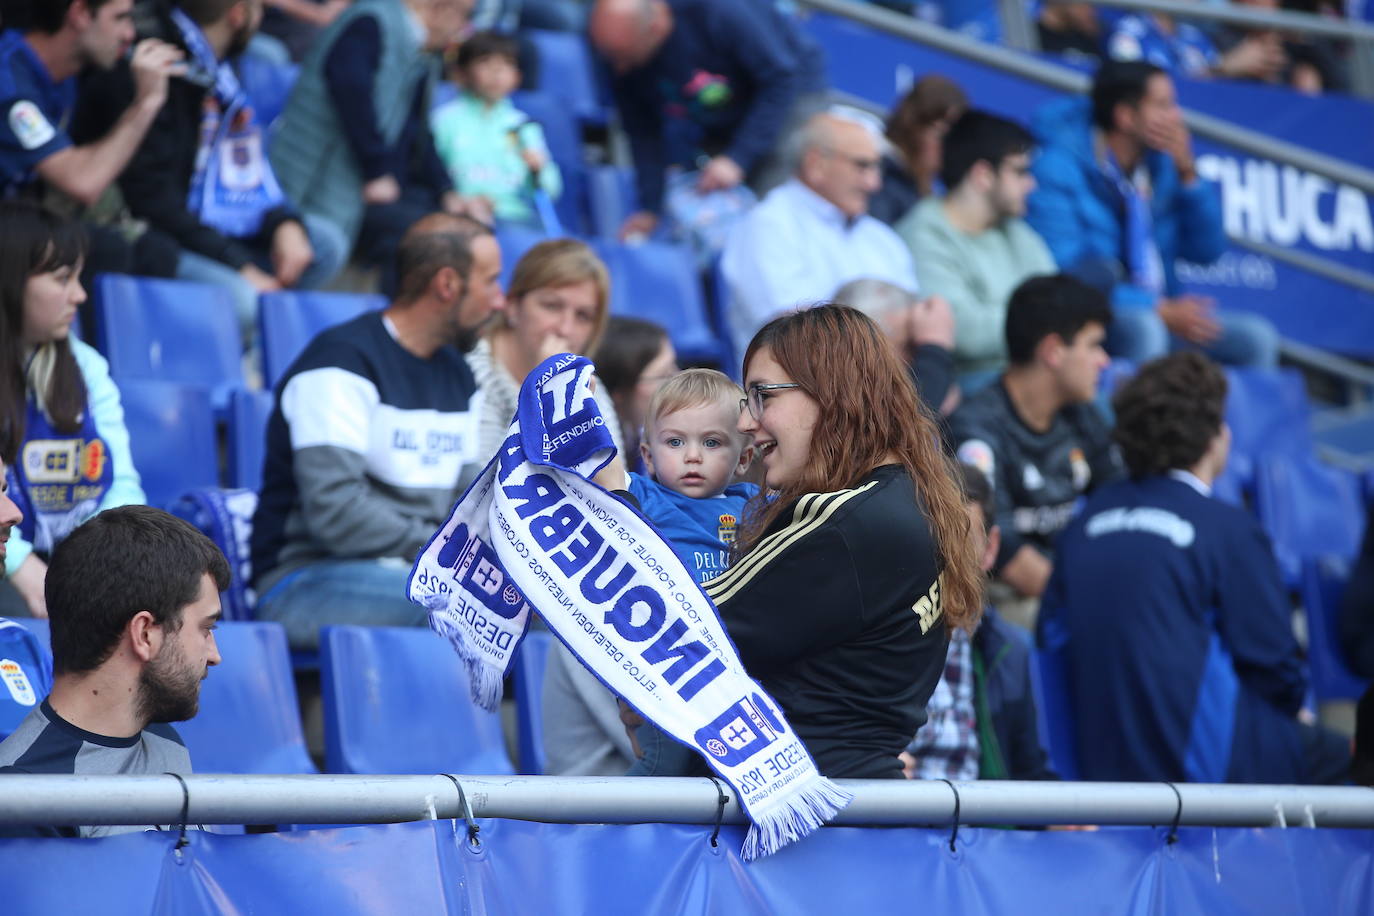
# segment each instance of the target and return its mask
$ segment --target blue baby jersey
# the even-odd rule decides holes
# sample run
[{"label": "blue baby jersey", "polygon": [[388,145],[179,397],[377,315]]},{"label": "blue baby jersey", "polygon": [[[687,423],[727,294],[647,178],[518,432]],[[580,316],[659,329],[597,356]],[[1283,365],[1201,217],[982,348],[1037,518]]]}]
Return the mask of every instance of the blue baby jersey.
[{"label": "blue baby jersey", "polygon": [[684,565],[694,576],[697,583],[702,584],[718,576],[727,568],[729,552],[735,541],[735,533],[746,502],[758,492],[757,485],[745,483],[731,485],[719,496],[707,499],[696,499],[676,492],[641,474],[631,473],[629,490],[639,502],[642,512],[668,541]]}]

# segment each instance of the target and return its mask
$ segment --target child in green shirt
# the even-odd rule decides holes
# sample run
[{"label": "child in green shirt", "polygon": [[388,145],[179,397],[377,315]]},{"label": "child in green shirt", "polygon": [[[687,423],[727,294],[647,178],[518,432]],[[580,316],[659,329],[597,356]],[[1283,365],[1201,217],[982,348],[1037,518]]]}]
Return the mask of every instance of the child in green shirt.
[{"label": "child in green shirt", "polygon": [[499,222],[539,226],[539,218],[531,203],[531,193],[537,186],[555,200],[562,192],[561,173],[550,157],[541,127],[513,106],[509,97],[521,81],[515,40],[494,32],[478,32],[464,42],[457,54],[458,97],[430,114],[436,149],[461,195],[485,197]]}]

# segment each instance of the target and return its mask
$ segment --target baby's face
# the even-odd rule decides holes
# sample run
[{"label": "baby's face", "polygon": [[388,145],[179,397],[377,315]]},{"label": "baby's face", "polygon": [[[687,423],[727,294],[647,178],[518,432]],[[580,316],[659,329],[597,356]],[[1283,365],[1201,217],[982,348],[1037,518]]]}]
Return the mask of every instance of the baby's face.
[{"label": "baby's face", "polygon": [[689,407],[661,415],[653,423],[646,442],[641,447],[647,468],[659,483],[674,491],[693,498],[709,498],[719,495],[731,482],[740,464],[744,444],[736,428],[738,406],[720,403]]}]

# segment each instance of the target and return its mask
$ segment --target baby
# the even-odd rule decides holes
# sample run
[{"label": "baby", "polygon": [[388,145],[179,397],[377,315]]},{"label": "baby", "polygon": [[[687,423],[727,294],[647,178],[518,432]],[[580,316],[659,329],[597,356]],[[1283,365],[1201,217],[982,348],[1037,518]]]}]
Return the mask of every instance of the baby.
[{"label": "baby", "polygon": [[689,369],[664,382],[649,402],[641,451],[648,476],[631,473],[629,489],[641,505],[642,513],[659,529],[699,584],[710,580],[725,571],[736,528],[747,500],[757,493],[757,485],[735,481],[748,470],[754,454],[749,438],[736,430],[743,391],[723,373],[708,369]]}]

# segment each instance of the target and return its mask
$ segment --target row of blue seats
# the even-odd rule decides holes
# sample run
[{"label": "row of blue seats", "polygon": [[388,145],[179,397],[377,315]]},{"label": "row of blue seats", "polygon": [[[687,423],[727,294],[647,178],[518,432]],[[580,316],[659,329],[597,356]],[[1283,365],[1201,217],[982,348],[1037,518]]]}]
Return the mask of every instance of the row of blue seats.
[{"label": "row of blue seats", "polygon": [[[340,627],[325,628],[321,642],[321,683],[327,772],[358,774],[419,774],[444,772],[504,776],[518,771],[509,754],[500,716],[473,705],[464,665],[445,640],[427,629]],[[177,726],[198,773],[318,773],[306,747],[284,629],[268,622],[224,622],[215,634],[222,661],[202,683],[199,714]],[[530,631],[518,650],[513,671],[517,708],[519,773],[541,774],[544,766],[540,701],[545,659],[553,637],[545,631]],[[13,729],[26,710],[0,707],[0,738]],[[17,620],[37,637],[45,652],[50,652],[46,620]]]}]

